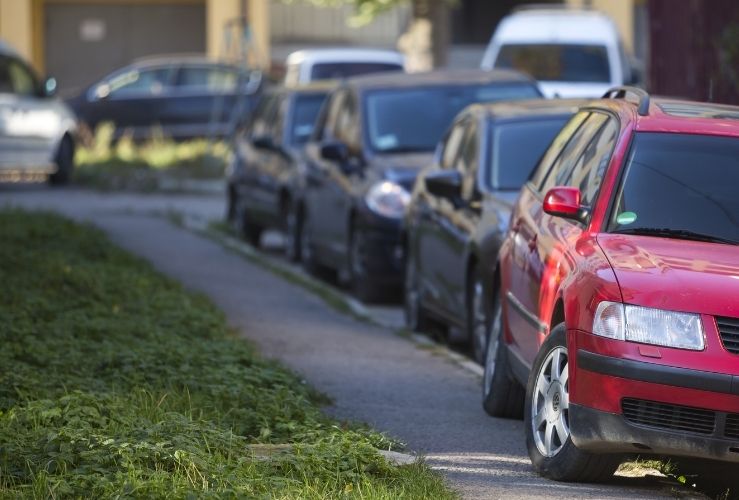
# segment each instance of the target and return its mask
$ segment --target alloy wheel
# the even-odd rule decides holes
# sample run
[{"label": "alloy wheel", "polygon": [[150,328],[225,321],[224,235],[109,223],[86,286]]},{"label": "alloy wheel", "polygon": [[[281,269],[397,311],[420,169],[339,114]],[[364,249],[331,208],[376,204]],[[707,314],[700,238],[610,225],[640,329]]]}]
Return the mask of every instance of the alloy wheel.
[{"label": "alloy wheel", "polygon": [[535,444],[539,452],[545,457],[553,457],[562,449],[570,434],[569,418],[568,356],[566,347],[558,346],[548,354],[538,373],[531,401],[531,422]]},{"label": "alloy wheel", "polygon": [[492,382],[496,366],[497,353],[499,348],[499,342],[502,324],[502,311],[500,306],[496,305],[495,309],[485,352],[484,371],[484,394],[489,395],[492,388]]}]

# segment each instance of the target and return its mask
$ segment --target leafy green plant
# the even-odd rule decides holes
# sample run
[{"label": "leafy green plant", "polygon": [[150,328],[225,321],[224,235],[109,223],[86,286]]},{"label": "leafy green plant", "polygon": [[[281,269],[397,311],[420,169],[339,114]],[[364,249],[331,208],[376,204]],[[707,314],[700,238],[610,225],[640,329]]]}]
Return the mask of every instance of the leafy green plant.
[{"label": "leafy green plant", "polygon": [[105,189],[124,189],[153,190],[157,188],[159,179],[163,177],[198,179],[220,179],[224,177],[225,170],[233,155],[230,146],[224,141],[211,142],[206,139],[194,139],[178,142],[165,137],[161,131],[154,133],[150,139],[137,144],[130,135],[124,135],[114,141],[115,126],[111,123],[103,123],[97,127],[93,136],[86,145],[78,146],[75,158],[75,168],[74,178],[77,183]]},{"label": "leafy green plant", "polygon": [[[0,247],[0,392],[0,497],[52,498],[89,496],[94,497],[179,498],[201,497],[322,498],[451,498],[442,481],[422,463],[401,467],[391,466],[377,451],[395,446],[394,442],[374,431],[328,419],[319,409],[325,398],[277,363],[260,359],[252,346],[229,330],[222,314],[202,296],[189,293],[142,262],[110,244],[101,232],[54,215],[0,210],[3,243]],[[256,443],[285,445],[284,450],[265,459],[251,448]]]}]

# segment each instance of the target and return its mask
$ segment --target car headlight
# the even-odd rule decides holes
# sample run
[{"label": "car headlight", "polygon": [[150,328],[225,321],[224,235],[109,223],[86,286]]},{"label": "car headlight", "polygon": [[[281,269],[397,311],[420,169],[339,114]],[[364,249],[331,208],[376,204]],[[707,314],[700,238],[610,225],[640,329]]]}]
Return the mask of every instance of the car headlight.
[{"label": "car headlight", "polygon": [[703,350],[705,346],[703,326],[699,315],[605,301],[600,303],[597,307],[592,330],[595,335],[621,340],[691,350]]},{"label": "car headlight", "polygon": [[385,217],[398,219],[403,217],[407,206],[409,204],[411,195],[405,188],[400,185],[390,181],[382,181],[375,184],[371,187],[366,195],[365,200],[368,207],[374,212]]}]

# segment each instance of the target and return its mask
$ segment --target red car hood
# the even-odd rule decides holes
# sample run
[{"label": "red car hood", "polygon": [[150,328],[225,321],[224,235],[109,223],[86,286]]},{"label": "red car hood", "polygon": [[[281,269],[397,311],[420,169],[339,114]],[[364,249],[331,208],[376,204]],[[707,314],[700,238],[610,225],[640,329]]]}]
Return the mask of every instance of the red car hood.
[{"label": "red car hood", "polygon": [[624,302],[633,304],[670,310],[734,317],[739,317],[739,246],[645,236],[601,234],[596,238],[612,266],[620,286]]}]

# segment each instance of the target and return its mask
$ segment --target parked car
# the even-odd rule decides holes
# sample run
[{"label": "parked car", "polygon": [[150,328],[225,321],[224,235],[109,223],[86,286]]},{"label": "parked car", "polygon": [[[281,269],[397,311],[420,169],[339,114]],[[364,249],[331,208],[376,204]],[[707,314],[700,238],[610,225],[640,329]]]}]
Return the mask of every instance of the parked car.
[{"label": "parked car", "polygon": [[492,297],[482,403],[490,414],[510,417],[524,408],[524,426],[529,454],[538,473],[555,480],[594,481],[611,475],[624,454],[658,454],[739,463],[739,272],[739,164],[739,107],[657,99],[636,88],[618,88],[608,94],[611,98],[585,105],[560,132],[521,191],[493,280],[498,289]]},{"label": "parked car", "polygon": [[330,49],[309,49],[297,51],[290,54],[286,61],[285,86],[304,84],[319,80],[338,80],[367,74],[385,72],[404,72],[404,56],[396,51],[361,48],[332,48]]},{"label": "parked car", "polygon": [[521,8],[502,20],[493,35],[484,55],[481,67],[487,69],[500,68],[518,70],[529,74],[539,82],[542,90],[547,97],[599,97],[612,86],[635,83],[636,76],[615,25],[609,17],[597,11],[549,7],[545,8]]},{"label": "parked car", "polygon": [[304,180],[304,147],[311,135],[319,112],[329,92],[336,84],[323,82],[293,88],[283,88],[265,94],[256,109],[250,125],[235,141],[235,157],[234,164],[228,175],[228,217],[253,245],[258,245],[264,228],[272,227],[287,230],[286,253],[293,261],[300,258],[299,239],[290,237],[296,234],[294,205],[301,202]]},{"label": "parked car", "polygon": [[261,72],[242,68],[232,65],[214,62],[202,57],[163,56],[147,58],[118,70],[86,88],[78,95],[68,101],[80,120],[92,131],[99,123],[112,122],[116,125],[116,137],[128,132],[136,140],[148,138],[155,129],[160,129],[165,135],[178,140],[201,136],[228,137],[240,126],[244,124],[259,97],[262,84]]},{"label": "parked car", "polygon": [[441,71],[422,74],[385,74],[348,80],[333,92],[317,124],[315,134],[306,151],[307,163],[305,196],[297,215],[303,261],[309,269],[319,265],[337,271],[340,281],[350,284],[360,300],[376,300],[389,287],[399,288],[402,282],[403,268],[403,250],[401,244],[401,223],[418,169],[431,161],[437,143],[457,113],[471,103],[537,97],[541,94],[533,81],[515,71],[490,72],[473,70],[460,72]]},{"label": "parked car", "polygon": [[73,171],[76,128],[74,116],[65,104],[55,97],[56,81],[51,77],[42,82],[27,63],[8,45],[0,41],[0,181],[23,181],[48,179],[51,184],[64,184],[68,182]]},{"label": "parked car", "polygon": [[470,106],[458,116],[440,143],[432,164],[421,171],[416,181],[405,219],[405,302],[406,323],[409,329],[423,331],[431,318],[463,333],[463,340],[471,346],[475,360],[482,364],[485,350],[486,334],[486,304],[491,290],[486,290],[486,284],[491,283],[497,262],[497,254],[505,236],[512,209],[521,187],[554,137],[583,102],[572,100],[538,100]]}]

